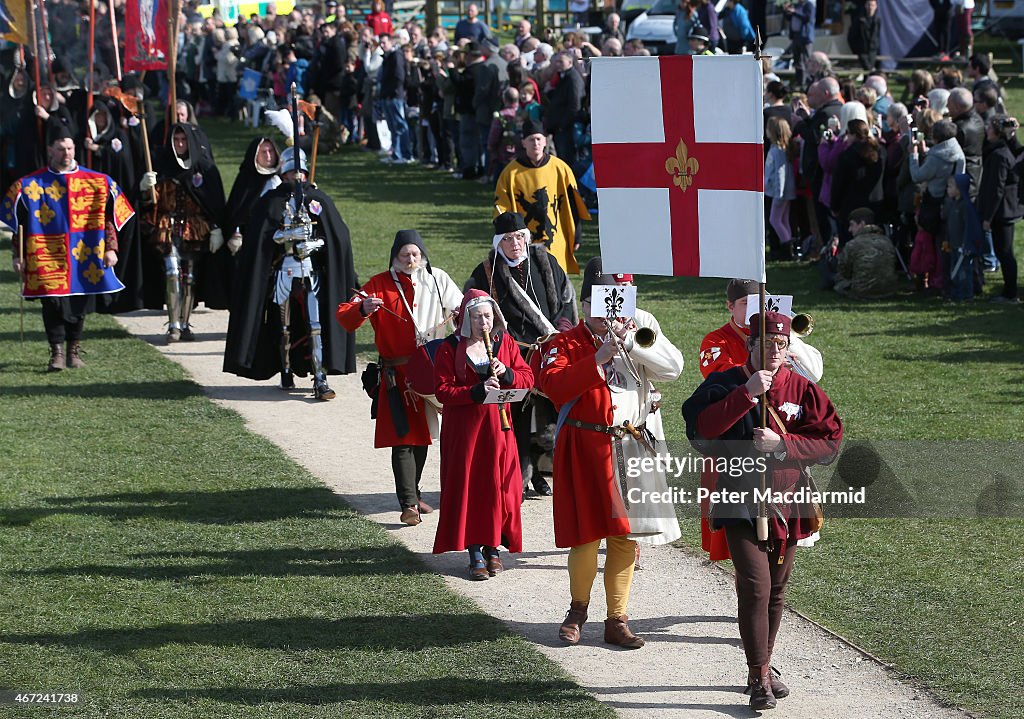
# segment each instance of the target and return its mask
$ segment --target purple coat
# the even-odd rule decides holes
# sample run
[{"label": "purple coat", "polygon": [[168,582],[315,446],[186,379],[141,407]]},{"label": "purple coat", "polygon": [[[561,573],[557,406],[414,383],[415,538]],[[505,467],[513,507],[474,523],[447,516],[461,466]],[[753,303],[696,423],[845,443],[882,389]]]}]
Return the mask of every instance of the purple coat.
[{"label": "purple coat", "polygon": [[818,146],[818,160],[823,172],[823,178],[818,200],[821,204],[832,209],[831,202],[831,191],[833,175],[838,165],[839,156],[851,144],[845,136],[841,139],[837,137],[830,141],[823,139]]}]

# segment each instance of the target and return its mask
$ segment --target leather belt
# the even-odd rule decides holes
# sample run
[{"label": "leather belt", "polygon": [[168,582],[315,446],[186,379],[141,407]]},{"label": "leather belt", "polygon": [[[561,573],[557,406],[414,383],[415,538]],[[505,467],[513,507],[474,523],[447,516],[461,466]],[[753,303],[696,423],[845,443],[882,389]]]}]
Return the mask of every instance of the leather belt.
[{"label": "leather belt", "polygon": [[[614,437],[621,438],[628,436],[635,436],[635,432],[624,426],[608,426],[589,423],[570,418],[565,420],[566,424],[579,428],[606,434]],[[638,432],[642,431],[646,425],[641,425],[638,427],[632,427],[632,429]]]},{"label": "leather belt", "polygon": [[380,365],[386,367],[395,367],[402,366],[408,363],[410,356],[402,356],[404,357],[386,358],[380,358]]}]

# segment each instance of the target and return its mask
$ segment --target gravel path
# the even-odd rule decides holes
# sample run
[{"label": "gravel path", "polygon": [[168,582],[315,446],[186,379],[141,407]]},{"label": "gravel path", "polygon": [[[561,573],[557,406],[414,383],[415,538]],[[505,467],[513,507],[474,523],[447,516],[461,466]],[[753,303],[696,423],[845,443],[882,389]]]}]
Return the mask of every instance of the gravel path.
[{"label": "gravel path", "polygon": [[[467,580],[465,553],[431,554],[437,514],[427,515],[417,528],[399,524],[388,450],[374,450],[368,399],[361,389],[358,374],[330,379],[339,396],[329,403],[312,400],[307,380],[297,380],[298,389],[284,393],[271,382],[248,381],[220,371],[227,312],[199,311],[193,316],[196,342],[164,346],[162,313],[141,312],[117,318],[131,333],[157,346],[164,355],[182,365],[211,398],[243,416],[251,430],[270,439],[372,521],[378,522],[443,578],[452,589],[471,598],[561,666],[598,699],[628,718],[702,719],[706,717],[754,717],[741,690],[746,673],[735,621],[735,595],[728,577],[701,560],[673,547],[644,548],[643,571],[636,572],[630,602],[631,626],[648,644],[637,652],[612,649],[602,643],[604,601],[600,575],[595,585],[593,619],[584,626],[582,642],[574,648],[560,645],[556,631],[569,604],[566,551],[554,548],[550,499],[529,499],[522,508],[525,553],[503,556],[506,572],[486,582]],[[776,715],[804,719],[840,717],[844,719],[897,718],[944,719],[968,715],[939,705],[930,695],[896,679],[888,670],[795,614],[787,613],[774,658],[793,694],[781,702]],[[432,448],[424,475],[424,499],[438,507],[438,454]]]}]

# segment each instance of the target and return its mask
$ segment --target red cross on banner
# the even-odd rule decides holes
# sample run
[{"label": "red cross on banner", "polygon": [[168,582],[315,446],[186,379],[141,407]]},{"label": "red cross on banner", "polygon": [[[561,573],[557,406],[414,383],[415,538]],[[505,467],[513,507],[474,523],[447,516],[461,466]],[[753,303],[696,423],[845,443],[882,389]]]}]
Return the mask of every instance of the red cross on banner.
[{"label": "red cross on banner", "polygon": [[594,63],[592,83],[593,105],[593,160],[599,197],[602,255],[608,270],[648,274],[737,277],[762,280],[764,269],[762,113],[759,66],[751,56],[676,56],[656,58],[615,58]]}]

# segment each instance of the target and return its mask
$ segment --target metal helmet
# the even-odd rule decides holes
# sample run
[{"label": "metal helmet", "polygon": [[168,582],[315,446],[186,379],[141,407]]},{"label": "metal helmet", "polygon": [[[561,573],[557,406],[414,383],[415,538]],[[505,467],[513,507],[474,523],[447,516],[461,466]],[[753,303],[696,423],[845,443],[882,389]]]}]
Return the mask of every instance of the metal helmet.
[{"label": "metal helmet", "polygon": [[[296,147],[287,147],[281,154],[278,174],[284,174],[296,170],[295,157]],[[308,169],[305,152],[298,148],[299,159],[298,164],[298,170],[308,173]]]}]

